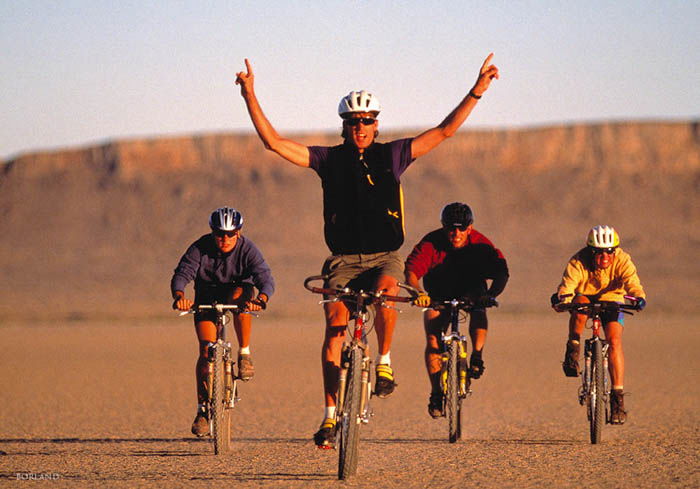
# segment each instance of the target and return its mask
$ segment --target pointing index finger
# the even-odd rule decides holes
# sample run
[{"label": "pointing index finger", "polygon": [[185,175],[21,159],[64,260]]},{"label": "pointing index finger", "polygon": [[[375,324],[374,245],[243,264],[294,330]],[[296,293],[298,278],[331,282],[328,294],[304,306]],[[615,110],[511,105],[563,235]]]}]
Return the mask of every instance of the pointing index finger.
[{"label": "pointing index finger", "polygon": [[253,74],[253,70],[251,65],[248,59],[246,57],[245,60],[245,64],[247,69],[247,73],[249,77],[250,76]]},{"label": "pointing index finger", "polygon": [[486,70],[487,66],[490,64],[491,60],[493,57],[493,53],[490,53],[487,57],[482,65],[481,70],[482,72]]}]

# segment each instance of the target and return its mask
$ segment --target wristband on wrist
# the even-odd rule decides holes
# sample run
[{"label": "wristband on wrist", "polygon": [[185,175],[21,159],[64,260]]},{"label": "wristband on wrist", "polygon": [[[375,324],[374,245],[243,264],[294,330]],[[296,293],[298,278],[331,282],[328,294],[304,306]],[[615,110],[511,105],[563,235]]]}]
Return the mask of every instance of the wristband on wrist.
[{"label": "wristband on wrist", "polygon": [[469,91],[468,96],[470,96],[477,100],[481,99],[483,95],[479,96],[476,95],[473,91],[474,90],[470,90],[470,93]]}]

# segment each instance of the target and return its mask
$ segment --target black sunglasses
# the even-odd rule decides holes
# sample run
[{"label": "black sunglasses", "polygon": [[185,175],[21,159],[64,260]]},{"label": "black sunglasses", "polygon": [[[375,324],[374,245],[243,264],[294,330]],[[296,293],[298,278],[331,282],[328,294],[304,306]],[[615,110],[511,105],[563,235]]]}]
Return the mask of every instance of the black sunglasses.
[{"label": "black sunglasses", "polygon": [[225,236],[230,238],[238,235],[239,231],[237,230],[233,231],[213,230],[213,233],[215,236],[220,238]]},{"label": "black sunglasses", "polygon": [[599,254],[603,253],[610,254],[614,254],[615,250],[614,246],[609,248],[591,248],[593,254]]},{"label": "black sunglasses", "polygon": [[448,225],[443,225],[444,229],[448,231],[454,230],[454,229],[458,230],[462,232],[466,231],[468,227],[468,225],[460,224],[452,224]]},{"label": "black sunglasses", "polygon": [[345,120],[346,123],[350,126],[355,126],[361,123],[364,125],[371,125],[375,123],[377,119],[369,117],[364,117],[362,118],[350,118]]}]

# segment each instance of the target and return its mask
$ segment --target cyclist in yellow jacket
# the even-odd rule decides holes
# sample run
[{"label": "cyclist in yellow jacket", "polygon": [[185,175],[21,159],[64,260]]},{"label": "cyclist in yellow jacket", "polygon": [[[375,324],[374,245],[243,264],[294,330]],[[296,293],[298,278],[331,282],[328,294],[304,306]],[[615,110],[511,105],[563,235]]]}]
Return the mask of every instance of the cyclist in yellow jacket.
[{"label": "cyclist in yellow jacket", "polygon": [[[619,247],[620,240],[616,231],[611,226],[595,226],[588,233],[587,246],[579,251],[569,260],[557,291],[551,298],[552,305],[556,310],[558,304],[567,302],[584,303],[595,301],[605,301],[624,302],[624,295],[632,296],[637,299],[637,306],[640,311],[646,304],[645,293],[630,255]],[[622,334],[624,322],[623,313],[603,315],[602,320],[606,339],[610,346],[610,363],[609,367],[613,388],[611,398],[611,424],[623,424],[626,419],[623,397],[624,369],[624,358],[622,346]],[[585,314],[572,313],[569,322],[569,333],[563,365],[565,376],[574,377],[579,376],[580,338],[588,318]]]}]

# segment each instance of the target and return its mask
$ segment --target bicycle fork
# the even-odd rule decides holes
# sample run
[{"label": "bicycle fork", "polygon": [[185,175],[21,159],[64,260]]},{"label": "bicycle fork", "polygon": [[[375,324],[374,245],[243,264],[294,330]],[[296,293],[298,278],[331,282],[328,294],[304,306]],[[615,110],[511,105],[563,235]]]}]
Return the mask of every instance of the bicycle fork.
[{"label": "bicycle fork", "polygon": [[220,340],[215,343],[210,342],[207,346],[208,350],[207,379],[206,381],[207,387],[207,397],[208,403],[211,403],[213,398],[213,390],[216,348],[224,348],[224,405],[229,408],[233,408],[235,404],[240,400],[237,389],[237,379],[234,378],[233,371],[233,361],[231,357],[231,347],[230,343],[225,343]]},{"label": "bicycle fork", "polygon": [[[371,366],[371,360],[368,354],[368,347],[357,346],[363,350],[361,377],[360,420],[366,424],[374,414],[370,408],[371,388],[370,374]],[[338,413],[342,412],[344,406],[347,383],[347,379],[350,361],[349,360],[349,353],[352,347],[346,344],[341,355],[341,364],[339,376],[337,408]]]},{"label": "bicycle fork", "polygon": [[606,419],[609,419],[609,395],[610,389],[608,372],[609,360],[608,354],[609,344],[596,336],[594,339],[589,339],[585,341],[584,354],[584,367],[582,375],[582,385],[579,391],[579,403],[582,405],[589,405],[591,400],[593,381],[592,353],[594,348],[594,342],[601,342],[602,361],[604,388],[602,393],[595,393],[603,397],[606,407]]},{"label": "bicycle fork", "polygon": [[445,346],[442,356],[441,384],[443,392],[447,392],[447,365],[449,358],[448,352],[449,346],[453,341],[457,341],[459,346],[458,351],[459,397],[464,398],[472,393],[470,389],[470,380],[468,374],[467,351],[467,340],[465,336],[460,336],[456,333],[452,333],[448,335],[443,335],[442,339]]}]

